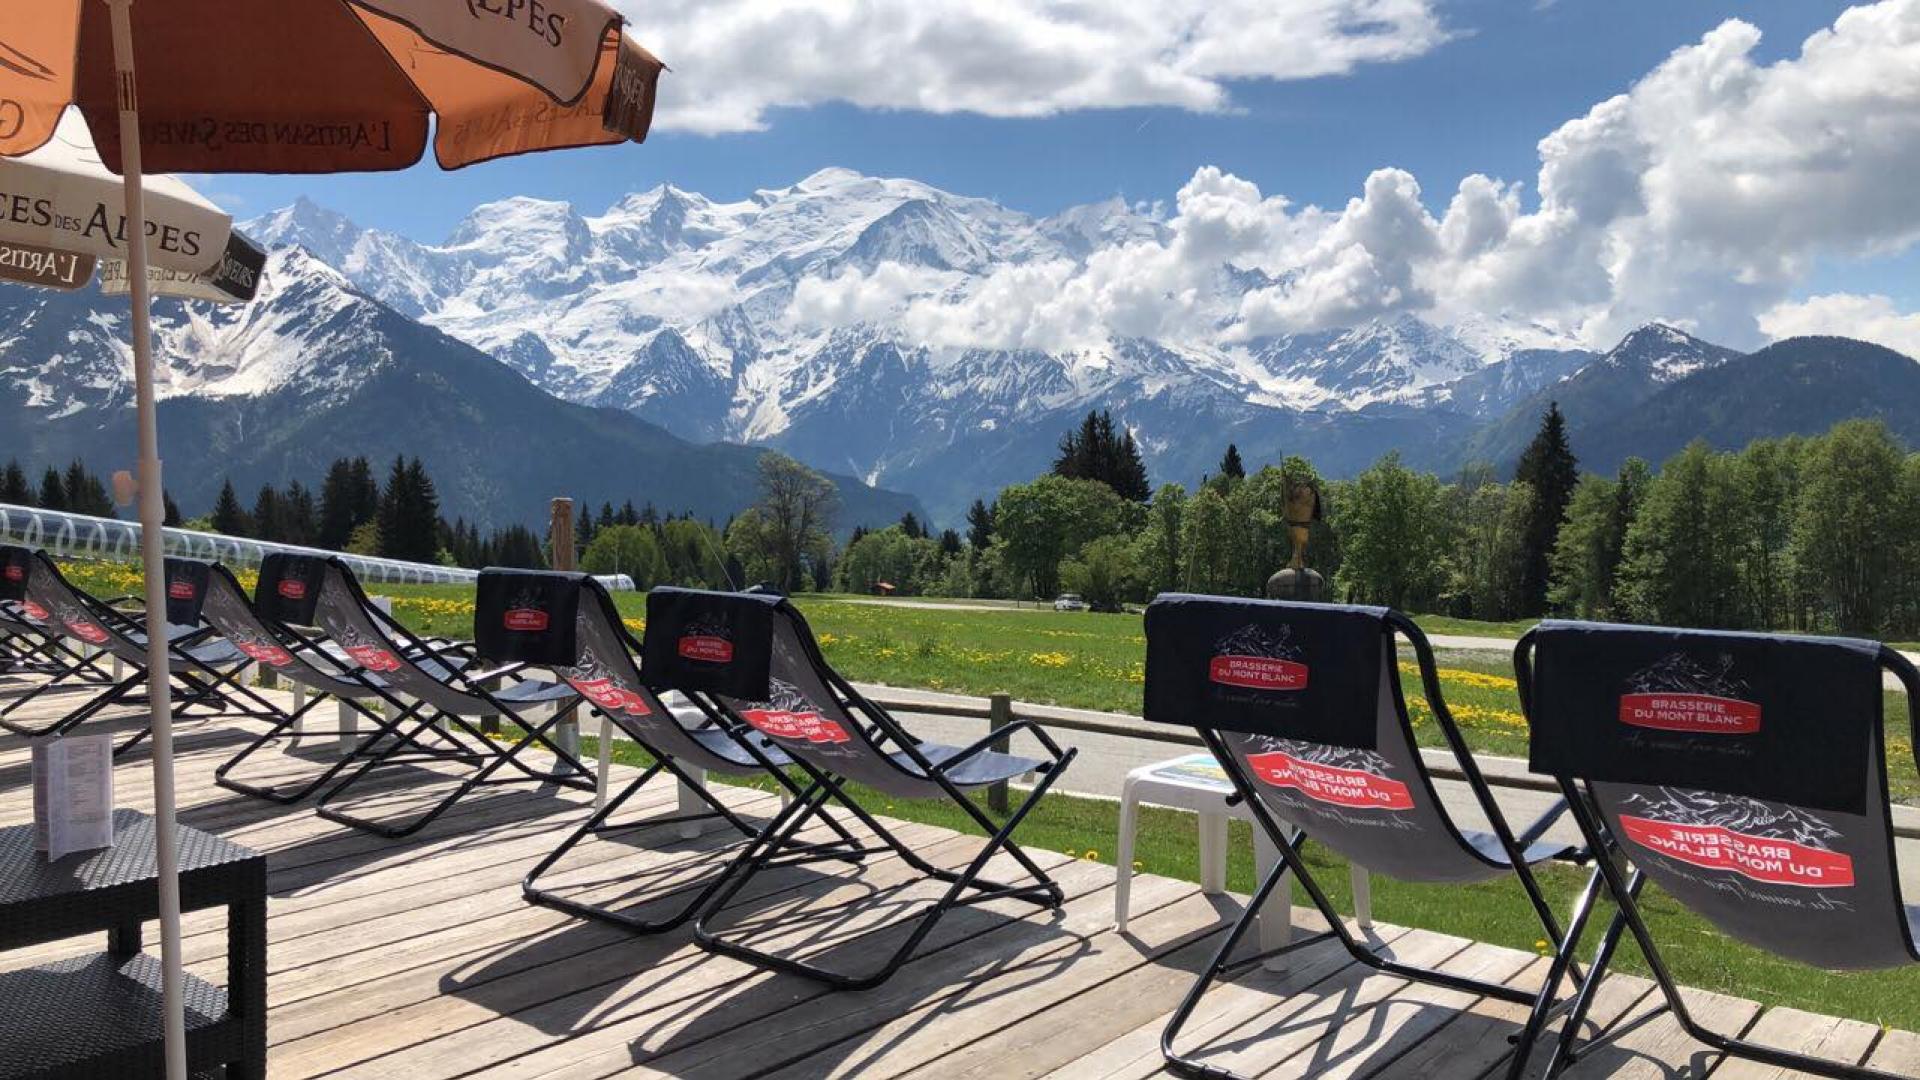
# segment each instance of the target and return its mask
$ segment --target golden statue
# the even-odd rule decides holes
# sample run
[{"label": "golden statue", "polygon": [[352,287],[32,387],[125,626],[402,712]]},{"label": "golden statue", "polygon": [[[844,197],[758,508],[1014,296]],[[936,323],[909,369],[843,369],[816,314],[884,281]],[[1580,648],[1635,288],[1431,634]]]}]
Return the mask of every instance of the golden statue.
[{"label": "golden statue", "polygon": [[1298,571],[1306,569],[1305,553],[1312,523],[1324,519],[1317,485],[1309,480],[1298,480],[1288,485],[1285,497],[1285,519],[1293,549],[1288,568]]},{"label": "golden statue", "polygon": [[1317,480],[1309,474],[1287,480],[1284,497],[1284,521],[1291,542],[1292,552],[1288,566],[1272,575],[1266,583],[1266,593],[1269,598],[1320,602],[1328,598],[1324,577],[1306,566],[1306,551],[1312,524],[1325,518]]}]

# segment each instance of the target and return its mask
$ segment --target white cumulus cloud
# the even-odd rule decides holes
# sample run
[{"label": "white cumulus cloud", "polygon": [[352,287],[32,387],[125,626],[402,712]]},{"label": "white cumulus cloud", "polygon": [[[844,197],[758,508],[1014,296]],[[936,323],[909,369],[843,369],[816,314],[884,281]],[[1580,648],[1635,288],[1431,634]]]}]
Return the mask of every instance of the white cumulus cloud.
[{"label": "white cumulus cloud", "polygon": [[1759,321],[1762,331],[1774,340],[1803,335],[1837,335],[1866,339],[1920,360],[1920,312],[1901,313],[1891,298],[1884,295],[1836,293],[1813,296],[1803,301],[1782,303],[1761,314]]},{"label": "white cumulus cloud", "polygon": [[658,120],[662,127],[712,133],[764,128],[769,110],[841,102],[869,108],[1029,117],[1085,109],[1157,105],[1212,112],[1231,107],[1230,80],[1291,80],[1346,73],[1363,64],[1401,60],[1427,52],[1449,37],[1432,0],[1103,0],[1097,3],[1009,0],[618,0],[633,35],[673,67],[662,83]]},{"label": "white cumulus cloud", "polygon": [[[1002,267],[968,290],[922,291],[905,301],[901,325],[933,344],[1011,348],[1089,348],[1115,335],[1207,343],[1344,326],[1407,312],[1447,321],[1469,316],[1511,316],[1557,328],[1604,348],[1637,325],[1660,319],[1732,345],[1754,345],[1798,320],[1817,320],[1828,332],[1888,335],[1911,346],[1911,322],[1875,297],[1790,302],[1818,261],[1882,258],[1920,242],[1920,0],[1886,0],[1849,9],[1782,60],[1758,62],[1759,29],[1735,18],[1677,49],[1624,92],[1592,106],[1538,140],[1538,173],[1520,182],[1474,174],[1431,193],[1407,170],[1378,168],[1343,207],[1302,206],[1215,167],[1200,167],[1179,193],[1163,239],[1097,249],[1082,262]],[[1186,19],[1189,37],[1165,63],[1229,78],[1251,60],[1241,43],[1191,37],[1216,23],[1208,14]],[[899,307],[901,293],[884,281],[861,287],[849,278],[832,286],[837,295],[876,289]],[[1382,27],[1417,21],[1417,6],[1381,5]],[[1124,17],[1074,10],[1081,20],[1067,39]],[[1170,15],[1138,14],[1139,25],[1163,25]]]}]

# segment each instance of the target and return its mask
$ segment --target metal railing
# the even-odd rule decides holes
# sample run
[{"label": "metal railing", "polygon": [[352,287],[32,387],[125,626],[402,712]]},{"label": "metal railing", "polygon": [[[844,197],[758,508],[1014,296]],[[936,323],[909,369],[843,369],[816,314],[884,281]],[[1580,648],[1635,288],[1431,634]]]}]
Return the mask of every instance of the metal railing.
[{"label": "metal railing", "polygon": [[[170,527],[162,530],[166,555],[214,561],[235,567],[257,567],[268,554],[283,553],[342,558],[362,582],[385,584],[473,584],[478,578],[477,570],[396,560]],[[0,503],[0,541],[45,549],[53,555],[109,561],[139,562],[142,526],[136,522]],[[598,579],[611,590],[632,590],[635,584],[628,575],[606,575]]]}]

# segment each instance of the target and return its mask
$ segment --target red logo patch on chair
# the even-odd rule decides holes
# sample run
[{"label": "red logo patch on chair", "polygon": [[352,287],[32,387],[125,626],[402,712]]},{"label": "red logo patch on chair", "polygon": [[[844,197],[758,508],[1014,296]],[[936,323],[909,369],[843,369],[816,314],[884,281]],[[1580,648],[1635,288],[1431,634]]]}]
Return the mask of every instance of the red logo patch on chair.
[{"label": "red logo patch on chair", "polygon": [[1374,773],[1313,762],[1278,750],[1248,756],[1247,761],[1258,779],[1272,786],[1295,790],[1314,800],[1336,806],[1359,809],[1410,810],[1414,803],[1407,785]]},{"label": "red logo patch on chair", "polygon": [[278,584],[276,590],[280,596],[290,600],[303,600],[307,594],[307,587],[304,581],[289,578],[281,580]]},{"label": "red logo patch on chair", "polygon": [[260,642],[248,642],[235,640],[234,644],[242,653],[257,662],[274,667],[284,667],[292,662],[291,654],[285,649],[276,645]]},{"label": "red logo patch on chair", "polygon": [[1762,711],[1758,704],[1738,699],[1699,693],[1673,692],[1644,692],[1622,695],[1619,706],[1619,720],[1624,724],[1661,731],[1716,734],[1751,734],[1760,731]]},{"label": "red logo patch on chair", "polygon": [[601,709],[620,712],[632,716],[646,716],[652,713],[641,694],[616,685],[609,678],[582,679],[567,678],[567,682],[584,697]]},{"label": "red logo patch on chair", "polygon": [[169,583],[167,593],[169,597],[176,600],[189,601],[193,600],[196,595],[196,589],[192,582],[184,580],[176,580]]},{"label": "red logo patch on chair", "polygon": [[21,601],[21,607],[24,614],[33,619],[45,621],[49,616],[49,612],[45,609],[30,599]]},{"label": "red logo patch on chair", "polygon": [[508,630],[520,632],[543,632],[549,627],[549,613],[536,608],[524,607],[507,610],[503,618],[503,626]]},{"label": "red logo patch on chair", "polygon": [[768,709],[749,709],[740,714],[753,727],[773,737],[802,740],[812,743],[838,744],[848,742],[851,736],[840,724],[815,712]]},{"label": "red logo patch on chair", "polygon": [[1687,824],[1623,815],[1619,819],[1626,838],[1649,850],[1687,864],[1705,869],[1733,872],[1747,879],[1768,884],[1823,888],[1843,888],[1855,885],[1853,863],[1849,856],[1783,839],[1755,836],[1716,825]]},{"label": "red logo patch on chair", "polygon": [[368,670],[376,672],[389,672],[397,670],[402,666],[399,660],[391,651],[375,645],[361,644],[344,646],[344,651],[357,662]]},{"label": "red logo patch on chair", "polygon": [[1270,657],[1238,655],[1223,655],[1212,658],[1209,667],[1209,680],[1215,683],[1250,689],[1295,691],[1305,689],[1308,684],[1309,668],[1305,665],[1289,660]]},{"label": "red logo patch on chair", "polygon": [[77,637],[91,644],[101,644],[108,640],[109,635],[102,627],[95,623],[84,619],[76,618],[69,618],[64,620],[65,627]]},{"label": "red logo patch on chair", "polygon": [[12,582],[20,582],[25,580],[25,569],[17,565],[8,565],[5,569],[5,579]]},{"label": "red logo patch on chair", "polygon": [[734,653],[733,643],[724,638],[712,635],[689,635],[679,638],[677,645],[678,654],[683,658],[712,663],[726,663],[731,661]]}]

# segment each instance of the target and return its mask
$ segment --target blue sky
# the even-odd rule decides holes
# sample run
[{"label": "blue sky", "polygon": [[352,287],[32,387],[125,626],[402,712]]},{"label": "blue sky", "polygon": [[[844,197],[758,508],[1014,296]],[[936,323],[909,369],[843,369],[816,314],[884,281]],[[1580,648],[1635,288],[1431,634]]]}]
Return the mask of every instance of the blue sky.
[{"label": "blue sky", "polygon": [[1538,8],[1519,0],[1462,0],[1439,8],[1455,38],[1414,60],[1361,66],[1349,74],[1296,81],[1241,80],[1232,84],[1233,114],[1201,114],[1174,108],[1093,109],[1034,119],[862,109],[836,104],[776,110],[765,131],[716,135],[657,131],[647,145],[524,157],[445,174],[429,166],[387,176],[221,177],[205,185],[241,216],[272,209],[303,193],[366,224],[437,242],[476,203],[517,193],[567,200],[592,213],[626,193],[666,182],[722,199],[739,198],[758,188],[782,187],[826,165],[847,166],[870,174],[908,176],[1040,215],[1117,194],[1138,200],[1168,200],[1200,165],[1217,165],[1297,202],[1337,206],[1356,193],[1369,171],[1387,164],[1406,168],[1427,183],[1428,203],[1443,203],[1460,177],[1475,172],[1530,183],[1538,166],[1535,143],[1561,123],[1629,86],[1668,55],[1731,16],[1743,18],[1764,30],[1763,60],[1793,53],[1808,34],[1829,23],[1846,4],[1797,0],[1740,3],[1663,0],[1563,0]]},{"label": "blue sky", "polygon": [[[1274,326],[1303,328],[1435,305],[1540,318],[1597,342],[1644,319],[1668,319],[1739,345],[1793,333],[1859,331],[1870,314],[1882,341],[1920,349],[1920,207],[1909,179],[1920,160],[1920,103],[1904,100],[1920,0],[1890,0],[1855,11],[1826,0],[1186,0],[1108,0],[1091,7],[1013,0],[987,9],[961,0],[794,1],[776,6],[741,0],[618,0],[633,18],[632,32],[670,62],[655,132],[648,145],[529,156],[445,174],[428,167],[382,176],[201,178],[208,192],[244,218],[307,196],[369,225],[436,243],[476,204],[516,194],[566,200],[587,214],[663,181],[723,200],[789,184],[827,165],[916,179],[1039,215],[1115,195],[1167,207],[1209,167],[1289,201],[1269,235],[1314,233],[1307,243],[1242,253],[1243,262],[1292,271],[1334,300],[1305,311],[1306,295],[1272,297]],[[1439,220],[1473,173],[1520,187],[1479,192],[1482,213],[1502,220],[1498,249],[1434,254],[1449,235]],[[1429,216],[1418,251],[1364,238],[1370,207],[1391,217],[1414,200]],[[1561,174],[1569,199],[1549,208],[1540,197],[1543,137],[1562,140],[1545,167]],[[1436,282],[1456,273],[1465,286],[1441,297],[1394,282]],[[1611,118],[1598,104],[1642,86]],[[1830,28],[1825,47],[1802,55],[1808,36]],[[1312,223],[1297,213],[1308,204],[1336,212]],[[1372,267],[1369,283],[1351,278],[1357,258]]]}]

